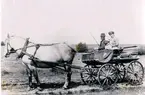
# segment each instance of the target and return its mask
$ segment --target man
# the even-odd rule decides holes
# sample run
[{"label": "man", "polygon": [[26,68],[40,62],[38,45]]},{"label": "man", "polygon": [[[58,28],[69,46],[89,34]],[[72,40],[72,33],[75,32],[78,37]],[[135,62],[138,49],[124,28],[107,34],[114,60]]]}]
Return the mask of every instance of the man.
[{"label": "man", "polygon": [[110,31],[108,34],[110,35],[109,44],[110,45],[112,49],[118,49],[119,47],[119,42],[117,38],[115,36],[114,31]]},{"label": "man", "polygon": [[105,39],[105,33],[101,33],[101,40],[98,50],[102,50],[106,48],[104,47],[110,42],[106,40]]}]

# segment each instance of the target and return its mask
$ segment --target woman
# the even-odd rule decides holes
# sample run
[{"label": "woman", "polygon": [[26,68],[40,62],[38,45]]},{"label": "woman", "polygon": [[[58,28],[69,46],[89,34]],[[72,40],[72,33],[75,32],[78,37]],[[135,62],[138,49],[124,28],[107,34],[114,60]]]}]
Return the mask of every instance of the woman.
[{"label": "woman", "polygon": [[115,35],[113,31],[111,31],[108,33],[110,36],[109,43],[107,47],[105,48],[114,49],[119,49],[119,42],[117,38],[116,39]]}]

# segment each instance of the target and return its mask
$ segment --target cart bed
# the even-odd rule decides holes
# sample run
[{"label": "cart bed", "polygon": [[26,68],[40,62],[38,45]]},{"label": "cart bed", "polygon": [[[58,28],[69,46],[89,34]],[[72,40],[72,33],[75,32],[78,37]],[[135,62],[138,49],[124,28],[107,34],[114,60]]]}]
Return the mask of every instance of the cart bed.
[{"label": "cart bed", "polygon": [[117,56],[121,54],[119,52],[121,51],[118,51],[114,50],[116,51],[110,50],[102,50],[100,51],[96,51],[92,53],[83,54],[82,57],[82,62],[88,64],[98,64],[113,63],[128,63],[135,60],[136,60],[140,59],[136,57],[127,57],[121,58]]}]

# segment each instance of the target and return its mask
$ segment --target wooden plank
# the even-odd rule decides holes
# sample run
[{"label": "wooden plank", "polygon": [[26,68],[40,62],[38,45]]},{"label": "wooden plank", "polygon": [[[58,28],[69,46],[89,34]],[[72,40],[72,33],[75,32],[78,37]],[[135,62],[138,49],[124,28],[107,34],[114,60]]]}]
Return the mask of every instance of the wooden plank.
[{"label": "wooden plank", "polygon": [[[45,46],[50,46],[58,44],[61,44],[59,43],[54,43],[50,44],[36,44],[28,46],[26,46],[26,48],[35,47],[36,45]],[[19,48],[15,50],[20,50],[24,48]]]}]

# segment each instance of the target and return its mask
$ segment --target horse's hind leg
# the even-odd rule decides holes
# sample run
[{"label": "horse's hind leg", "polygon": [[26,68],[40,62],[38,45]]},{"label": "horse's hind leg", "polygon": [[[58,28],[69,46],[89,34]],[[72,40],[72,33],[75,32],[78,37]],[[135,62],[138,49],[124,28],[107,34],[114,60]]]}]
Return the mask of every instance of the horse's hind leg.
[{"label": "horse's hind leg", "polygon": [[40,83],[41,85],[38,75],[37,68],[36,68],[34,69],[33,70],[33,74],[35,79],[37,83],[37,89],[40,91],[44,90],[40,87]]},{"label": "horse's hind leg", "polygon": [[66,69],[67,72],[65,78],[65,82],[63,86],[64,89],[67,89],[71,81],[71,74],[72,76],[71,67],[69,66],[67,66]]}]

